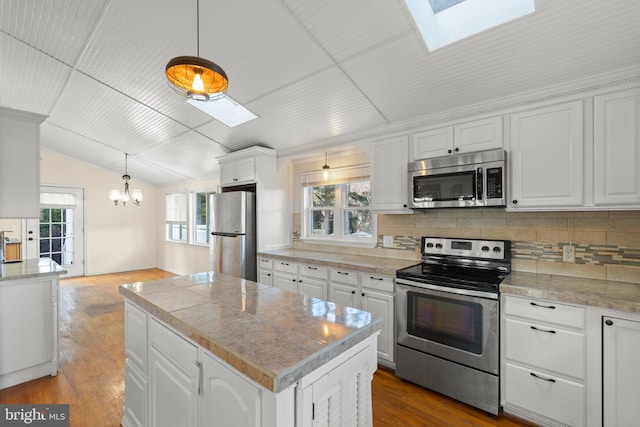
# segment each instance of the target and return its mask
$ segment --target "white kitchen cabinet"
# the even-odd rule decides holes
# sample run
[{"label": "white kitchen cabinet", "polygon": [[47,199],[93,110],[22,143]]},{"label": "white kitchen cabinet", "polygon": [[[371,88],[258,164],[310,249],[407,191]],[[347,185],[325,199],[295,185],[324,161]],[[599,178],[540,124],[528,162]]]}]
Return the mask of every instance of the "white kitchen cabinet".
[{"label": "white kitchen cabinet", "polygon": [[46,116],[0,107],[0,218],[39,218],[40,194],[40,124],[45,120]]},{"label": "white kitchen cabinet", "polygon": [[257,265],[257,272],[258,282],[266,285],[273,286],[273,260],[265,257],[258,256]]},{"label": "white kitchen cabinet", "polygon": [[445,127],[416,132],[413,136],[412,148],[413,160],[417,160],[442,156],[494,149],[503,147],[502,124],[502,116],[495,117],[467,122]]},{"label": "white kitchen cabinet", "polygon": [[584,308],[560,303],[503,295],[502,300],[503,311],[501,332],[503,373],[502,378],[502,398],[505,411],[512,414],[543,425],[560,423],[573,426],[582,426],[586,424],[586,353],[585,312]]},{"label": "white kitchen cabinet", "polygon": [[298,265],[297,263],[284,260],[273,260],[273,286],[294,293],[298,293]]},{"label": "white kitchen cabinet", "polygon": [[58,371],[59,353],[58,304],[59,280],[58,275],[40,278],[30,278],[0,281],[0,390],[41,377],[56,375]]},{"label": "white kitchen cabinet", "polygon": [[304,263],[300,263],[298,271],[298,291],[300,294],[326,301],[328,297],[328,284],[327,280],[328,276],[328,269],[327,267]]},{"label": "white kitchen cabinet", "polygon": [[638,384],[640,384],[640,367],[638,363],[638,354],[640,354],[640,319],[632,320],[603,316],[602,332],[603,400],[603,414],[604,426],[615,426],[619,427],[636,426],[640,417],[640,406],[638,400]]},{"label": "white kitchen cabinet", "polygon": [[198,425],[212,427],[261,427],[261,403],[262,393],[260,388],[241,377],[208,352],[200,350],[199,360],[202,364],[203,374],[200,408],[200,421]]},{"label": "white kitchen cabinet", "polygon": [[177,426],[194,427],[198,426],[198,402],[201,384],[201,369],[198,359],[197,347],[164,326],[154,319],[149,320],[149,387],[148,391],[149,425],[153,427],[173,427]]},{"label": "white kitchen cabinet", "polygon": [[409,153],[409,136],[400,136],[373,142],[371,146],[371,184],[372,208],[373,212],[396,213],[409,213],[413,212],[408,208],[408,174],[407,169]]},{"label": "white kitchen cabinet", "polygon": [[638,88],[594,97],[594,202],[595,206],[620,205],[640,205],[640,90]]},{"label": "white kitchen cabinet", "polygon": [[541,208],[562,208],[581,207],[584,202],[583,177],[584,153],[583,126],[583,104],[581,100],[567,103],[530,110],[510,115],[511,136],[509,153],[510,183],[510,197],[508,207],[512,209]]},{"label": "white kitchen cabinet", "polygon": [[288,188],[291,170],[289,161],[278,167],[275,150],[258,146],[233,152],[217,158],[220,168],[220,186],[224,188],[255,184],[256,200],[256,217],[257,251],[262,251],[281,248],[290,246],[291,238],[291,209],[289,201]]},{"label": "white kitchen cabinet", "polygon": [[125,405],[123,425],[128,426],[143,427],[148,425],[147,416],[148,409],[147,405],[148,391],[148,355],[147,348],[148,339],[147,316],[144,312],[125,300],[124,312],[125,322],[125,352],[126,356],[125,365]]}]

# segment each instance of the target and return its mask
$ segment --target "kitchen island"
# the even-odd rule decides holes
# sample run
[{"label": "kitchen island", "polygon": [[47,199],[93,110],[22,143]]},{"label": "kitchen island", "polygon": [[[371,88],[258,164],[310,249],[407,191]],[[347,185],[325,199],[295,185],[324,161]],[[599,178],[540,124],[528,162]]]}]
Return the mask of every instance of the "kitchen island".
[{"label": "kitchen island", "polygon": [[59,329],[58,324],[59,276],[67,272],[53,261],[47,258],[41,258],[0,264],[0,390],[5,388],[48,375],[54,376],[58,373],[59,357]]},{"label": "kitchen island", "polygon": [[319,422],[329,426],[372,426],[370,384],[376,368],[376,343],[382,320],[367,312],[292,293],[266,285],[211,272],[204,272],[180,277],[122,285],[119,292],[125,297],[126,385],[123,426],[153,426],[198,425],[285,427],[308,426]]}]

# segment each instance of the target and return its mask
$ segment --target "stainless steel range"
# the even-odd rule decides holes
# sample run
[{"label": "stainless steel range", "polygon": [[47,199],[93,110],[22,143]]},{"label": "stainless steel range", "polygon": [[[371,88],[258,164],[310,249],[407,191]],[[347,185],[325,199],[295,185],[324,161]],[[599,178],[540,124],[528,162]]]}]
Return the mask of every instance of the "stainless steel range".
[{"label": "stainless steel range", "polygon": [[511,271],[510,241],[423,237],[421,243],[422,263],[396,271],[396,338],[396,375],[402,378],[456,399],[495,415],[499,414],[499,284]]}]

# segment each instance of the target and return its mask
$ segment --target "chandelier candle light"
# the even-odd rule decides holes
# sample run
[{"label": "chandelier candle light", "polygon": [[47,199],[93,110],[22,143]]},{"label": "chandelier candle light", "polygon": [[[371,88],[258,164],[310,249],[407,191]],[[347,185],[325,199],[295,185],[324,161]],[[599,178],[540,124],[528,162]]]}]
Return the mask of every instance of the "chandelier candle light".
[{"label": "chandelier candle light", "polygon": [[166,66],[165,73],[170,87],[177,93],[185,97],[198,101],[214,101],[225,97],[228,87],[228,79],[226,74],[222,68],[216,64],[210,61],[199,57],[199,0],[197,0],[197,56],[182,56],[171,59]]},{"label": "chandelier candle light", "polygon": [[130,195],[129,186],[129,181],[131,177],[128,174],[127,167],[127,163],[128,155],[129,154],[125,153],[125,174],[121,177],[125,181],[124,192],[116,189],[110,191],[109,194],[110,200],[117,206],[121,202],[124,207],[127,202],[131,200],[136,206],[140,206],[143,199],[142,193],[140,189],[134,189]]}]

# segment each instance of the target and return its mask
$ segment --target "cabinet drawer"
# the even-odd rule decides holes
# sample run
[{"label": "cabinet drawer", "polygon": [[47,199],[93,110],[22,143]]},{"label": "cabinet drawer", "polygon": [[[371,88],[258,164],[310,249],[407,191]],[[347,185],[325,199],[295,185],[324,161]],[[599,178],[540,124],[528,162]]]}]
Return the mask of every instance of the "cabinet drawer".
[{"label": "cabinet drawer", "polygon": [[572,426],[585,426],[585,398],[586,394],[584,385],[566,380],[537,371],[506,363],[505,399],[506,403],[515,405]]},{"label": "cabinet drawer", "polygon": [[288,273],[293,274],[297,274],[297,263],[287,261],[283,260],[274,260],[273,263],[273,267],[274,271],[276,271]]},{"label": "cabinet drawer", "polygon": [[565,375],[584,380],[585,376],[585,361],[586,347],[584,334],[529,322],[510,319],[505,319],[506,356],[508,360],[520,362],[547,370],[551,370],[561,375]]},{"label": "cabinet drawer", "polygon": [[330,269],[330,282],[337,282],[354,285],[358,284],[357,272],[349,270],[343,269]]},{"label": "cabinet drawer", "polygon": [[379,275],[367,273],[360,273],[361,278],[361,282],[362,288],[372,289],[382,291],[393,293],[394,291],[394,278],[390,276]]},{"label": "cabinet drawer", "polygon": [[262,270],[272,270],[274,262],[270,259],[268,258],[258,257],[258,268]]},{"label": "cabinet drawer", "polygon": [[535,299],[505,296],[504,301],[504,314],[527,318],[537,322],[542,322],[556,324],[565,327],[584,329],[584,308],[577,307]]},{"label": "cabinet drawer", "polygon": [[158,350],[169,358],[187,372],[192,372],[197,360],[197,347],[152,318],[149,325],[149,335],[150,345]]},{"label": "cabinet drawer", "polygon": [[327,280],[328,274],[328,269],[329,268],[310,264],[300,264],[300,268],[299,273],[300,276],[311,277],[320,279]]}]

